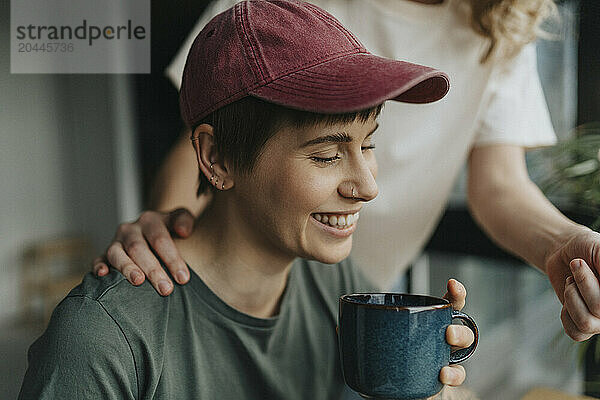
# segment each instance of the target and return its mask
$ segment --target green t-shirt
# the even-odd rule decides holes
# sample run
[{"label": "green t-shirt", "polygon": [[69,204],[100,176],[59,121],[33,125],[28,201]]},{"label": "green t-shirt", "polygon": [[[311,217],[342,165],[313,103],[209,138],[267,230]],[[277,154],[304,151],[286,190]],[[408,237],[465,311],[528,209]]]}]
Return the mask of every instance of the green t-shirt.
[{"label": "green t-shirt", "polygon": [[346,293],[373,290],[372,286],[348,260],[332,265],[297,259],[292,266],[278,316],[266,319],[255,318],[231,308],[214,294],[193,271],[188,285],[176,286],[171,296],[161,297],[148,282],[134,288],[117,270],[102,278],[89,274],[56,308],[45,333],[30,347],[28,356],[29,364],[19,398],[70,399],[248,399],[335,399],[341,396],[343,385],[335,328],[337,319],[339,296]]}]

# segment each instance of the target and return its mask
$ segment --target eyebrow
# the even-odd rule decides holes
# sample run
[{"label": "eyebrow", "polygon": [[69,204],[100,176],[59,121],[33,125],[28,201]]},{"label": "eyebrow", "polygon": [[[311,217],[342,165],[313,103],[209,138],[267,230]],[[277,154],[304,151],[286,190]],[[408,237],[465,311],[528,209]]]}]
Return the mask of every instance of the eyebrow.
[{"label": "eyebrow", "polygon": [[[299,147],[303,148],[317,144],[328,143],[351,143],[353,140],[351,136],[344,132],[338,132],[338,133],[322,136],[310,140],[306,142]],[[365,138],[367,138],[372,135],[379,126],[379,124],[375,124],[377,125],[369,132]]]}]

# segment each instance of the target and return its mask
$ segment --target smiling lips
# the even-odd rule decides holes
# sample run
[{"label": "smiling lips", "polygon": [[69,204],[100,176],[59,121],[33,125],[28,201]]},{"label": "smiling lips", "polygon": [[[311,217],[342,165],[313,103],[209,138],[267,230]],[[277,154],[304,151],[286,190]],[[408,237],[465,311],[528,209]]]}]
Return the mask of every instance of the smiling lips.
[{"label": "smiling lips", "polygon": [[320,222],[341,230],[346,229],[354,224],[358,220],[359,216],[359,212],[351,214],[332,214],[316,213],[312,215],[316,220]]}]

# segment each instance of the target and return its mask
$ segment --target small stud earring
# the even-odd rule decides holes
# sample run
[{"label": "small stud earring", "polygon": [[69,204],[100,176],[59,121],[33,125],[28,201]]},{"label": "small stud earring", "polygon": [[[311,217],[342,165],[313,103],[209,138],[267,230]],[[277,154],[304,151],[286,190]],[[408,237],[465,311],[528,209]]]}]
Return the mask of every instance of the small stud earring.
[{"label": "small stud earring", "polygon": [[223,191],[224,189],[224,183],[223,181],[221,188]]},{"label": "small stud earring", "polygon": [[211,162],[210,165],[211,174],[210,181],[212,182],[214,178],[214,172],[213,168],[214,162]]}]

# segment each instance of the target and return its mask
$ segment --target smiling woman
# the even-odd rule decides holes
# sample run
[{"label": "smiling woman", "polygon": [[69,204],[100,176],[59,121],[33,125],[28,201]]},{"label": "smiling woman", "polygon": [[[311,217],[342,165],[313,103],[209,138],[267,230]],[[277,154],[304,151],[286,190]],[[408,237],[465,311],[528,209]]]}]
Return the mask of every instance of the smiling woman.
[{"label": "smiling woman", "polygon": [[[377,195],[375,158],[372,152],[371,136],[377,125],[375,119],[381,105],[363,111],[334,115],[299,111],[267,103],[251,96],[218,110],[219,116],[208,116],[205,121],[218,121],[219,130],[204,122],[193,130],[192,141],[195,147],[200,168],[200,188],[212,187],[214,199],[211,211],[198,218],[194,244],[183,241],[179,243],[190,265],[200,266],[210,264],[210,269],[234,265],[231,259],[245,259],[247,264],[285,266],[298,256],[327,263],[336,263],[348,256],[352,244],[351,235],[357,224],[346,225],[348,219],[359,211],[363,203],[373,199]],[[229,249],[226,253],[215,252],[216,247]],[[208,272],[196,270],[203,279]],[[255,128],[236,129],[235,125]],[[316,214],[321,215],[321,223],[315,218]],[[227,224],[222,221],[237,221],[233,224]],[[245,243],[243,247],[237,246],[240,242]],[[212,242],[213,237],[219,244]]]},{"label": "smiling woman", "polygon": [[[375,178],[377,171],[372,139],[383,100],[427,102],[442,98],[448,90],[447,75],[427,67],[373,56],[329,14],[306,2],[276,1],[243,1],[215,18],[199,35],[188,57],[181,94],[182,113],[190,130],[200,172],[200,194],[211,188],[213,199],[209,208],[196,222],[197,228],[189,239],[177,242],[178,249],[192,270],[189,284],[177,287],[167,299],[157,294],[149,284],[132,287],[117,270],[104,277],[88,276],[56,309],[46,333],[30,348],[30,363],[21,392],[21,398],[133,398],[338,399],[344,387],[335,331],[338,297],[345,293],[375,290],[348,259],[360,208],[378,194]],[[469,347],[472,338],[467,328],[449,329],[448,344]],[[445,366],[439,373],[442,383],[460,384],[465,377],[462,368]],[[456,282],[449,284],[449,295],[459,309],[464,303],[465,289]],[[368,68],[376,69],[380,74],[364,75]]]}]

